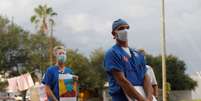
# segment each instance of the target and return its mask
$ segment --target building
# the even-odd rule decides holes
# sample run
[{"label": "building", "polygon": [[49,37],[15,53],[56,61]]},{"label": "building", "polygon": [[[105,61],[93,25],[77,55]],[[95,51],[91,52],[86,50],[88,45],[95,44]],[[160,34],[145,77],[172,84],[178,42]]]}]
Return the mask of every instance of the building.
[{"label": "building", "polygon": [[198,72],[197,74],[191,75],[191,78],[194,80],[196,80],[198,85],[195,89],[195,90],[192,91],[192,99],[200,99],[201,101],[201,78]]}]

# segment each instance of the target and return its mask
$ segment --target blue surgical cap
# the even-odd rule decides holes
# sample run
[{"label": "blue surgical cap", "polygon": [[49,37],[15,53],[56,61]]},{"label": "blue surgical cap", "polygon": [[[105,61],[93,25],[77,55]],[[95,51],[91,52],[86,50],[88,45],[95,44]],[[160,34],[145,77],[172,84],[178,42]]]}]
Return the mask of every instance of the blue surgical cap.
[{"label": "blue surgical cap", "polygon": [[124,24],[128,25],[128,24],[125,20],[121,19],[117,19],[119,20],[115,20],[112,25],[112,30],[114,30],[121,25],[126,25]]}]

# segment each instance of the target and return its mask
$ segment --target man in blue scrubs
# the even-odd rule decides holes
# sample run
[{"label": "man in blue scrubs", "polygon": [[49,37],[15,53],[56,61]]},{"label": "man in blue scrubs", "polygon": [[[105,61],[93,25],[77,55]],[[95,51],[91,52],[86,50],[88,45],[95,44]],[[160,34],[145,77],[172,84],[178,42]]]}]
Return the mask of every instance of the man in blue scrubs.
[{"label": "man in blue scrubs", "polygon": [[[42,82],[45,86],[46,91],[48,98],[49,101],[59,101],[59,84],[58,80],[59,74],[71,74],[73,73],[71,68],[67,67],[65,67],[66,57],[66,51],[64,47],[62,46],[56,46],[54,49],[54,55],[56,56],[57,62],[55,65],[48,67],[48,68],[43,78]],[[74,75],[73,76],[74,79],[78,79],[78,77]]]},{"label": "man in blue scrubs", "polygon": [[[152,101],[152,88],[149,77],[146,73],[147,70],[145,65],[146,65],[143,54],[141,54],[137,51],[129,47],[128,46],[128,32],[129,26],[127,22],[122,19],[117,19],[119,20],[114,21],[112,27],[112,34],[114,38],[115,40],[116,38],[116,44],[106,52],[105,58],[104,61],[104,66],[108,76],[109,86],[109,92],[112,97],[112,101],[128,101],[128,98],[133,100],[142,101]],[[138,86],[143,88],[146,95],[144,96],[135,89],[135,87],[139,87]]]}]

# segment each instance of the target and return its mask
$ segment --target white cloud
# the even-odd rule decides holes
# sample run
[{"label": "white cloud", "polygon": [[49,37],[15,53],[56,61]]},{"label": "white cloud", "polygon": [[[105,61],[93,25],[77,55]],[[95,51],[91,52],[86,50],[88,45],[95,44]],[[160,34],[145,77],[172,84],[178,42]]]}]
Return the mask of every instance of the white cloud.
[{"label": "white cloud", "polygon": [[1,9],[0,7],[1,12],[5,11],[11,7],[12,7],[12,3],[6,0],[2,0],[4,1],[1,1],[0,5]]},{"label": "white cloud", "polygon": [[[113,21],[119,18],[123,18],[127,20],[131,27],[129,34],[129,42],[130,46],[138,48],[144,47],[149,53],[155,54],[159,54],[160,50],[160,10],[160,0],[95,0],[39,0],[0,0],[0,13],[3,15],[7,15],[9,18],[14,17],[14,21],[22,26],[26,29],[34,31],[34,26],[29,22],[30,16],[34,14],[33,9],[35,7],[39,4],[44,4],[46,3],[52,6],[54,10],[58,13],[58,15],[55,20],[56,20],[55,32],[54,35],[60,40],[65,43],[68,48],[72,48],[74,49],[79,48],[80,51],[88,55],[93,49],[97,48],[102,47],[106,49],[110,47],[114,42],[112,38],[111,31],[111,25]],[[166,20],[167,49],[168,54],[173,54],[178,56],[185,60],[186,64],[192,69],[188,69],[189,72],[195,72],[201,64],[200,62],[201,46],[200,34],[201,30],[201,22],[200,18],[201,14],[201,0],[166,0]]]},{"label": "white cloud", "polygon": [[90,29],[90,26],[89,21],[90,23],[89,19],[90,19],[88,15],[84,14],[80,14],[76,15],[68,15],[65,19],[64,23],[68,25],[65,27],[69,27],[73,30],[71,31],[79,32],[86,31]]}]

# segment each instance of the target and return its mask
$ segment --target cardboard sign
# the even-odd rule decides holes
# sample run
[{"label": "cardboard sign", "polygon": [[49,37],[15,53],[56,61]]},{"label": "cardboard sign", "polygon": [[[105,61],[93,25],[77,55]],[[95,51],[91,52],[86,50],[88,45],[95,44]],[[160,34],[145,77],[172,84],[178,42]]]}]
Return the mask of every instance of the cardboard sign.
[{"label": "cardboard sign", "polygon": [[70,74],[59,74],[59,91],[60,101],[77,101],[78,89],[78,85],[77,81],[73,80],[73,76]]}]

